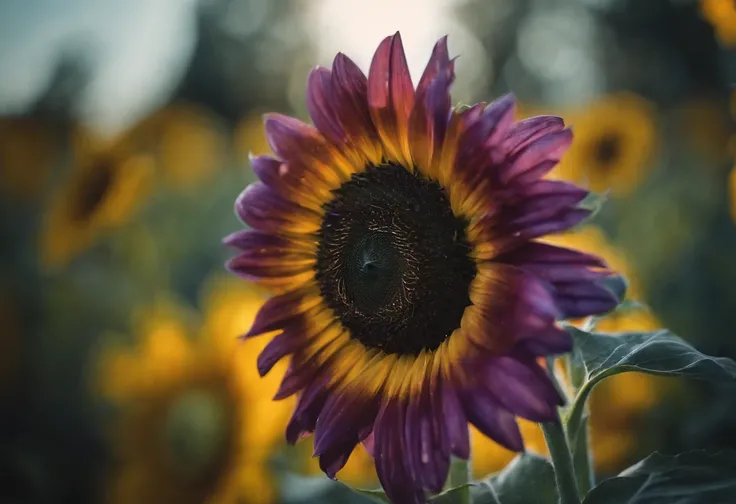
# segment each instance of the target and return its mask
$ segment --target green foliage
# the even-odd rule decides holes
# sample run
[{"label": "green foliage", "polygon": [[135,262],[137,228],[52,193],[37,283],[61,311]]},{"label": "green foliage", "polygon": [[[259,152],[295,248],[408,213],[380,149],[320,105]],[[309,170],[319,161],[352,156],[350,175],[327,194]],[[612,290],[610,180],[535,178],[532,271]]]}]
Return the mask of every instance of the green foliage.
[{"label": "green foliage", "polygon": [[573,370],[584,370],[586,379],[579,392],[568,414],[568,436],[573,446],[584,423],[582,419],[585,403],[594,386],[604,378],[628,371],[633,371],[666,376],[683,376],[712,381],[736,381],[736,363],[730,359],[711,357],[701,353],[683,340],[666,330],[624,333],[616,335],[592,333],[569,326],[568,330],[574,339],[575,345],[571,361]]},{"label": "green foliage", "polygon": [[525,504],[529,503],[542,504],[555,504],[558,499],[553,466],[547,458],[530,453],[525,453],[518,456],[505,468],[500,472],[490,477],[479,485],[473,495],[473,504]]},{"label": "green foliage", "polygon": [[655,453],[623,472],[619,476],[605,480],[587,495],[582,504],[725,504],[736,502],[736,454],[732,451],[724,451],[717,454],[709,454],[703,451],[694,451],[670,457]]},{"label": "green foliage", "polygon": [[[589,451],[582,440],[587,432],[585,406],[593,387],[603,379],[620,373],[632,371],[665,376],[683,376],[715,382],[736,382],[736,362],[726,358],[718,358],[705,355],[667,330],[614,334],[592,333],[569,326],[568,330],[574,339],[575,345],[570,361],[570,370],[573,375],[585,377],[582,383],[576,384],[577,394],[567,414],[566,425],[568,444],[572,449],[578,472],[584,468],[580,466],[589,463],[584,455]],[[736,459],[733,453],[710,455],[700,452],[692,452],[670,458],[655,454],[624,472],[620,476],[604,481],[585,495],[584,504],[653,503],[721,503],[736,502]]]}]

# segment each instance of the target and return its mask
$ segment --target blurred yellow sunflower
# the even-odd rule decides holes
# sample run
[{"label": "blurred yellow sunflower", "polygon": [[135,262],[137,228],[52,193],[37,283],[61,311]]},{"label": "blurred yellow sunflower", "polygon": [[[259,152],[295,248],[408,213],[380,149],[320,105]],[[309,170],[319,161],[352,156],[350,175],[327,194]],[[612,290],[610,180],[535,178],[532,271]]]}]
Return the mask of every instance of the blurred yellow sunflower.
[{"label": "blurred yellow sunflower", "polygon": [[106,231],[126,223],[138,209],[150,191],[153,172],[153,160],[148,156],[132,153],[125,142],[103,142],[88,132],[80,130],[75,138],[72,169],[61,186],[56,190],[45,213],[40,239],[40,254],[42,264],[48,268],[61,267],[90,246]]},{"label": "blurred yellow sunflower", "polygon": [[722,44],[729,46],[736,45],[736,6],[733,0],[700,0],[700,10],[705,19],[713,26],[716,35]]},{"label": "blurred yellow sunflower", "polygon": [[110,503],[238,503],[266,504],[277,501],[277,489],[269,473],[268,462],[281,442],[281,435],[293,405],[288,401],[274,402],[270,400],[278,384],[257,377],[255,358],[261,349],[257,340],[242,342],[235,336],[247,330],[262,302],[260,292],[219,280],[207,286],[204,298],[205,320],[202,328],[193,335],[182,309],[170,303],[161,303],[141,316],[136,324],[138,339],[136,349],[108,349],[101,359],[99,382],[103,395],[120,408],[113,439],[116,459],[107,496]]},{"label": "blurred yellow sunflower", "polygon": [[193,105],[182,103],[175,103],[158,110],[132,128],[125,136],[142,151],[149,153],[155,157],[163,182],[175,189],[186,191],[198,188],[200,184],[208,179],[223,162],[225,143],[220,124],[210,113]]},{"label": "blurred yellow sunflower", "polygon": [[58,151],[60,146],[54,130],[50,124],[32,117],[8,117],[0,119],[0,188],[4,196],[23,201],[32,201],[39,197],[44,186],[48,179],[54,156]]},{"label": "blurred yellow sunflower", "polygon": [[561,114],[572,127],[576,135],[575,141],[551,176],[587,185],[593,192],[603,192],[609,190],[615,195],[624,196],[630,193],[644,180],[656,143],[656,131],[653,108],[645,99],[630,93],[620,93],[603,97],[581,109],[565,111]]}]

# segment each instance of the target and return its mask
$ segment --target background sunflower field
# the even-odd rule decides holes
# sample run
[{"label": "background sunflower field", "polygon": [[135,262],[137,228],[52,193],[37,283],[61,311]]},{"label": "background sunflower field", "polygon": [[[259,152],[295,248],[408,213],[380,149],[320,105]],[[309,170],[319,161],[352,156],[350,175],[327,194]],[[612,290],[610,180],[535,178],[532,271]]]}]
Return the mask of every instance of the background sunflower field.
[{"label": "background sunflower field", "polygon": [[[451,54],[459,55],[454,98],[462,103],[484,102],[511,90],[519,98],[519,118],[546,112],[562,116],[575,132],[574,145],[551,176],[572,180],[608,197],[592,223],[551,240],[598,254],[629,278],[630,309],[604,320],[598,328],[609,332],[669,327],[705,353],[736,358],[736,175],[733,127],[736,108],[736,4],[731,0],[292,0],[31,0],[0,3],[0,237],[0,503],[252,503],[365,502],[340,486],[308,477],[319,472],[308,440],[287,448],[283,434],[293,403],[271,401],[279,376],[258,377],[255,358],[266,341],[236,339],[248,329],[265,293],[225,274],[223,237],[240,227],[232,208],[236,196],[253,178],[248,155],[268,152],[260,115],[270,110],[306,118],[304,86],[308,70],[342,50],[366,70],[373,49],[382,38],[400,29],[415,81],[436,38],[448,33]],[[672,454],[696,448],[736,447],[736,392],[734,388],[622,374],[596,388],[591,403],[592,443],[599,475],[614,474],[653,449]],[[473,431],[473,467],[477,477],[503,468],[514,455]],[[345,482],[368,489],[377,483],[369,455],[358,450],[340,475]],[[546,453],[541,431],[532,423],[521,424],[529,450]]]}]

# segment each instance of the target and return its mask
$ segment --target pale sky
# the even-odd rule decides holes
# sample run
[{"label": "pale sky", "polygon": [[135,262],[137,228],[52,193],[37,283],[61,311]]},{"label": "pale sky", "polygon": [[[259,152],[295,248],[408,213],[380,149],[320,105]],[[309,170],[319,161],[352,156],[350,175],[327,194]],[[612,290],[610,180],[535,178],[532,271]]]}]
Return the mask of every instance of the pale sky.
[{"label": "pale sky", "polygon": [[[43,89],[59,53],[70,47],[82,47],[92,61],[92,82],[84,95],[80,111],[84,120],[112,135],[163,100],[179,80],[194,47],[195,8],[199,0],[0,0],[0,98],[0,114],[19,112]],[[454,16],[453,9],[461,0],[301,0],[294,5],[305,9],[299,18],[313,39],[318,51],[313,63],[329,64],[336,53],[342,51],[354,58],[365,71],[381,38],[401,30],[413,79],[416,84],[437,38],[448,33],[451,55],[460,55],[456,68],[459,75],[453,96],[463,99],[487,77],[486,63],[488,56],[479,42]],[[249,0],[254,3],[270,0]]]},{"label": "pale sky", "polygon": [[176,84],[193,48],[195,0],[6,0],[0,3],[0,84],[0,113],[12,113],[23,109],[44,87],[58,55],[67,47],[80,47],[91,57],[93,79],[81,105],[81,112],[86,120],[111,133],[137,118],[149,108],[165,98],[166,93]]},{"label": "pale sky", "polygon": [[475,89],[485,83],[478,81],[488,77],[487,55],[479,40],[455,17],[455,8],[465,0],[320,0],[309,3],[309,24],[314,27],[313,32],[318,52],[317,59],[320,64],[327,66],[338,51],[348,54],[366,72],[369,67],[372,55],[384,37],[400,31],[413,81],[417,83],[423,71],[436,41],[443,35],[448,35],[448,44],[451,57],[459,55],[456,65],[457,79],[453,89],[453,96],[467,98]]}]

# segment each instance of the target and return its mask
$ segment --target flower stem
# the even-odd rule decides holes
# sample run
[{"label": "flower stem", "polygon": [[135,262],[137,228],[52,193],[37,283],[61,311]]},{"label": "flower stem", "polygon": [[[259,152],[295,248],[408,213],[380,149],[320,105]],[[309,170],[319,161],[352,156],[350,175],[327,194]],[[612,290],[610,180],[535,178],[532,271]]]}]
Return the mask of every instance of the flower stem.
[{"label": "flower stem", "polygon": [[[453,458],[451,462],[447,486],[448,489],[457,488],[470,482],[470,461],[457,458]],[[472,498],[469,487],[466,487],[458,491],[456,502],[459,504],[472,504]]]},{"label": "flower stem", "polygon": [[577,485],[573,467],[572,459],[561,423],[558,418],[558,421],[541,424],[545,439],[549,449],[555,472],[555,477],[560,499],[560,504],[580,504],[580,498],[578,494]]},{"label": "flower stem", "polygon": [[572,457],[577,483],[578,490],[581,500],[594,487],[595,483],[594,476],[593,459],[589,443],[587,416],[582,419],[583,423],[579,428],[576,436],[572,436],[567,432],[567,437],[569,445],[572,450]]},{"label": "flower stem", "polygon": [[[558,413],[556,421],[540,424],[548,447],[554,468],[556,483],[559,495],[559,504],[580,504],[581,502],[578,492],[577,483],[571,453],[560,418]],[[549,376],[557,388],[561,390],[555,374],[554,361],[552,358],[547,360]]]}]

